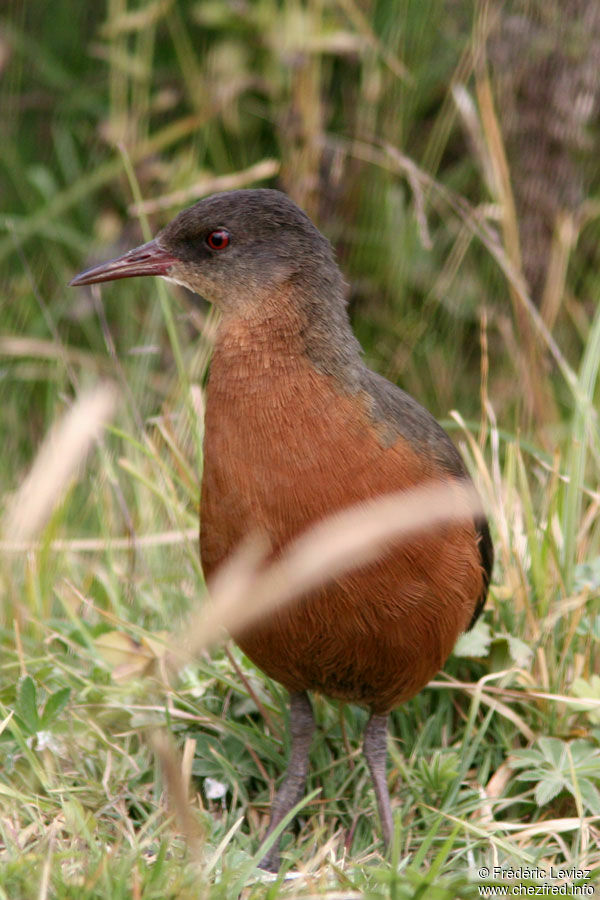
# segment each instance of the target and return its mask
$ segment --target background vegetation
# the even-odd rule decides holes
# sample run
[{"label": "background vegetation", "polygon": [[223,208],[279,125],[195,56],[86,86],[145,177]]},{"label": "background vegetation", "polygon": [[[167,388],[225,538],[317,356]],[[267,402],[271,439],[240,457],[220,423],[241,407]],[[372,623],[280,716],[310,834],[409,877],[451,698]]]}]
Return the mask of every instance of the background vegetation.
[{"label": "background vegetation", "polygon": [[[600,441],[595,404],[600,356],[598,139],[600,12],[585,0],[475,3],[468,0],[179,0],[110,0],[105,4],[11,4],[0,19],[0,155],[2,201],[0,327],[0,492],[5,498],[1,569],[0,748],[0,898],[259,897],[475,897],[484,866],[594,869],[588,887],[600,872],[600,530],[598,525]],[[265,887],[253,867],[286,751],[285,696],[230,645],[170,672],[165,651],[204,596],[195,538],[199,489],[202,390],[215,322],[207,307],[186,307],[177,289],[136,279],[88,292],[65,287],[73,273],[140,242],[181,208],[213,190],[257,184],[282,187],[307,209],[334,244],[348,281],[351,316],[370,365],[410,391],[448,426],[467,457],[490,514],[497,551],[493,588],[483,621],[428,689],[392,716],[390,779],[398,830],[391,862],[382,858],[370,784],[358,748],[367,713],[318,699],[309,801],[295,831],[284,838],[284,868],[304,876]],[[72,467],[65,452],[39,456],[42,441],[83,396]],[[58,490],[35,513],[42,483]]]}]

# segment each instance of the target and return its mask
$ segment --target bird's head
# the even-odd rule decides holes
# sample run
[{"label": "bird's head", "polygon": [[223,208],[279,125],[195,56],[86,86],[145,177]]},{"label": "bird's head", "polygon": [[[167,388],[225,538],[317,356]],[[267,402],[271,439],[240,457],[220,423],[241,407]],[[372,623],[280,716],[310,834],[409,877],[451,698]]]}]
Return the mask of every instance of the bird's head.
[{"label": "bird's head", "polygon": [[143,275],[158,275],[181,284],[218,306],[224,313],[239,312],[277,294],[284,285],[291,284],[299,297],[317,297],[325,303],[343,304],[343,283],[329,243],[307,216],[286,194],[275,190],[257,189],[234,191],[212,195],[179,213],[153,240],[117,258],[93,267],[76,276],[69,284],[77,286]]}]

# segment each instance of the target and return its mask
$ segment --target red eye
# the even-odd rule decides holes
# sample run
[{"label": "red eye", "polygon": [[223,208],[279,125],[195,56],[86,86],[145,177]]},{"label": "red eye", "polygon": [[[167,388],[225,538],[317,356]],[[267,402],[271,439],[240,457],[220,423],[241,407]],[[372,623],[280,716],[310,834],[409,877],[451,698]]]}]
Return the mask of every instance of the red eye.
[{"label": "red eye", "polygon": [[206,239],[206,242],[212,250],[223,250],[230,244],[230,233],[224,229],[217,229],[209,234]]}]

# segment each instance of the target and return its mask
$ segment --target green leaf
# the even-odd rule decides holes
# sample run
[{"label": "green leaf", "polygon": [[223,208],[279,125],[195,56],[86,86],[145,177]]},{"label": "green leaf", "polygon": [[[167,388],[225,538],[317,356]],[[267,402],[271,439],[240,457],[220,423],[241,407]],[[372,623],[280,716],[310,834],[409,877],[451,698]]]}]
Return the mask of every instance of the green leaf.
[{"label": "green leaf", "polygon": [[453,651],[455,656],[464,657],[479,657],[488,655],[491,638],[490,626],[482,622],[478,622],[473,629],[461,635],[457,641]]},{"label": "green leaf", "polygon": [[541,754],[535,749],[524,749],[513,751],[508,761],[509,766],[512,768],[523,768],[532,765],[539,765],[542,761]]},{"label": "green leaf", "polygon": [[536,801],[540,806],[549,802],[562,790],[567,790],[575,797],[580,795],[585,809],[596,815],[600,813],[600,794],[594,782],[600,780],[600,750],[588,741],[583,739],[566,742],[557,738],[546,736],[538,739],[536,748],[526,750],[514,751],[509,762],[512,768],[521,769],[515,777],[517,781],[536,782],[535,793]]},{"label": "green leaf", "polygon": [[535,791],[535,798],[538,805],[541,806],[546,804],[556,797],[565,786],[561,779],[554,780],[546,779],[537,784]]},{"label": "green leaf", "polygon": [[538,744],[545,760],[552,766],[559,771],[565,769],[566,764],[568,772],[569,768],[566,756],[566,746],[564,742],[557,738],[549,737],[539,737]]},{"label": "green leaf", "polygon": [[528,666],[533,652],[531,647],[518,638],[512,635],[506,635],[506,639],[508,644],[509,653],[515,664],[521,667],[525,667]]},{"label": "green leaf", "polygon": [[[571,686],[571,693],[576,697],[581,699],[600,700],[600,677],[596,675],[592,675],[589,681],[582,678],[578,678],[574,680]],[[591,721],[600,725],[600,708],[596,705],[591,705],[588,710],[581,706],[577,708],[581,711],[587,711]]]},{"label": "green leaf", "polygon": [[579,789],[585,807],[594,815],[600,815],[600,793],[594,785],[587,779],[581,779],[579,782]]},{"label": "green leaf", "polygon": [[574,766],[579,776],[588,776],[600,780],[600,750],[589,742],[583,739],[577,739],[570,744],[570,750]]},{"label": "green leaf", "polygon": [[56,691],[47,699],[40,721],[40,726],[46,728],[58,717],[68,702],[70,697],[71,690],[68,686]]},{"label": "green leaf", "polygon": [[15,709],[19,716],[26,726],[27,732],[31,735],[35,734],[39,729],[39,718],[37,708],[36,686],[31,676],[27,675],[20,679],[17,690],[17,700]]}]

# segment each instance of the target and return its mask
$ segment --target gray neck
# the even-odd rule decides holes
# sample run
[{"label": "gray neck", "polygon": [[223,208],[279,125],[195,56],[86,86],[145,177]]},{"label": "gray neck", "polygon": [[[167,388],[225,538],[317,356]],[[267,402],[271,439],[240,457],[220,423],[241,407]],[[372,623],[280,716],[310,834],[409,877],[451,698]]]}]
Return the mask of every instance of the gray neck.
[{"label": "gray neck", "polygon": [[312,279],[307,283],[298,280],[294,286],[294,293],[298,300],[303,312],[304,325],[300,331],[306,354],[317,370],[325,374],[337,376],[352,393],[359,388],[359,373],[365,368],[361,357],[362,349],[352,330],[347,312],[344,294],[344,283],[338,268],[329,267],[319,273],[321,277]]}]

